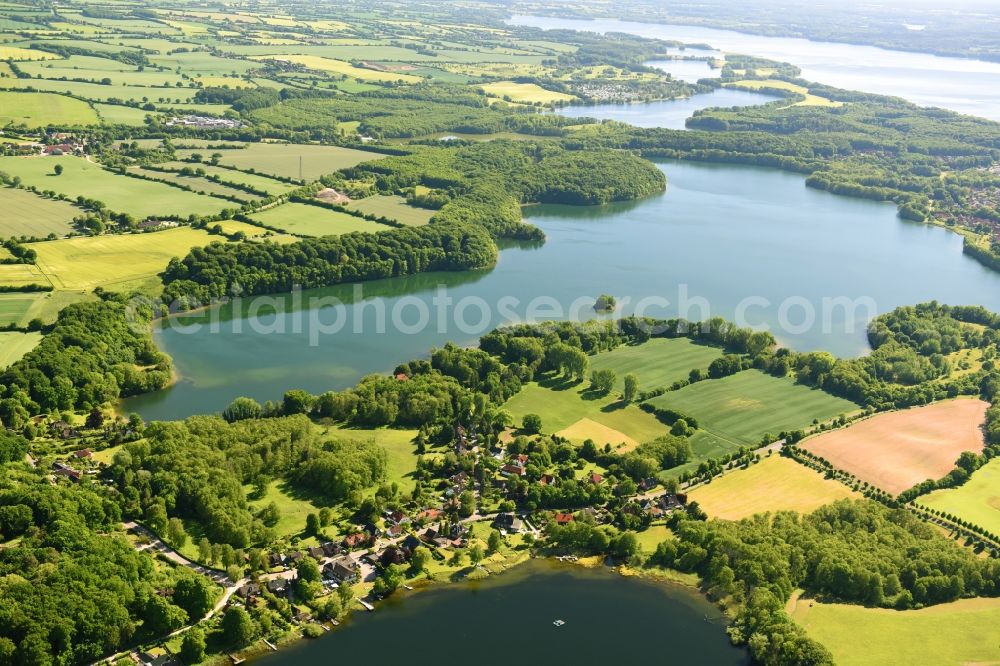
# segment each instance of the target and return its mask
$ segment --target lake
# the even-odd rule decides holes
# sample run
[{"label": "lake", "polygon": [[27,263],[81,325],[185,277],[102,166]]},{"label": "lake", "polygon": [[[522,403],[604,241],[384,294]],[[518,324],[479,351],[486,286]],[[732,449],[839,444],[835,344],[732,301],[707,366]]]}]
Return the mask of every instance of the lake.
[{"label": "lake", "polygon": [[[572,29],[596,32],[619,32],[692,44],[706,44],[726,52],[753,55],[799,65],[805,79],[847,89],[898,96],[925,106],[936,106],[1000,121],[1000,63],[889,50],[875,47],[780,37],[770,37],[702,27],[622,21],[610,19],[587,20],[537,16],[515,15],[510,24],[548,29]],[[687,50],[690,55],[704,55],[704,51]]]},{"label": "lake", "polygon": [[[379,663],[508,666],[512,663],[594,665],[655,662],[670,664],[712,664],[716,666],[735,666],[750,663],[746,651],[731,646],[724,630],[725,618],[695,591],[676,585],[625,578],[602,569],[592,570],[534,560],[506,573],[477,583],[466,583],[416,592],[384,603],[373,613],[356,613],[346,625],[314,641],[304,641],[254,660],[255,666],[317,666],[349,660]],[[566,622],[560,627],[552,625],[557,618]]]},{"label": "lake", "polygon": [[685,120],[699,110],[711,107],[752,106],[775,101],[775,97],[753,92],[729,89],[718,89],[709,93],[699,94],[686,98],[630,104],[615,104],[611,103],[560,107],[553,112],[570,117],[588,117],[600,120],[610,119],[628,123],[640,127],[659,127],[671,129],[685,129]]},{"label": "lake", "polygon": [[[843,356],[866,352],[865,324],[873,313],[933,299],[948,303],[979,304],[1000,312],[1000,277],[961,253],[961,237],[944,229],[898,220],[894,205],[838,196],[805,187],[803,176],[760,167],[669,162],[659,165],[669,178],[666,193],[640,201],[601,207],[535,206],[525,209],[528,220],[546,231],[545,245],[505,247],[494,270],[478,272],[425,274],[256,300],[220,308],[213,332],[208,314],[191,315],[179,321],[197,325],[188,330],[172,326],[155,331],[158,346],[172,356],[182,379],[172,388],[127,400],[123,408],[151,419],[174,419],[221,409],[241,394],[260,400],[279,399],[285,390],[298,387],[315,393],[352,386],[367,373],[392,371],[398,363],[427,356],[430,349],[451,340],[463,345],[474,344],[483,333],[511,320],[582,319],[593,317],[592,300],[604,292],[616,296],[622,307],[614,316],[638,311],[652,317],[684,316],[695,321],[717,315],[769,328],[782,343],[798,350],[826,349]],[[336,297],[342,305],[308,301]],[[839,307],[836,299],[848,299],[857,306]]]}]

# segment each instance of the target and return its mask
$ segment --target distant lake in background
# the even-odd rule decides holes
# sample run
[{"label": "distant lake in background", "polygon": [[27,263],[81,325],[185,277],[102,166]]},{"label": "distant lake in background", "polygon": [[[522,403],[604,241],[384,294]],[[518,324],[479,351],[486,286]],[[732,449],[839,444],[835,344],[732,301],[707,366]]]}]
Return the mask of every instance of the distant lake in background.
[{"label": "distant lake in background", "polygon": [[[725,52],[752,55],[795,64],[802,69],[802,78],[840,88],[901,97],[923,106],[936,106],[1000,121],[1000,63],[891,50],[874,47],[782,37],[772,37],[694,26],[648,23],[606,19],[586,20],[539,16],[516,15],[508,22],[512,25],[554,29],[568,29],[602,33],[617,32],[694,44],[705,44]],[[691,55],[703,55],[704,51],[686,50]]]}]

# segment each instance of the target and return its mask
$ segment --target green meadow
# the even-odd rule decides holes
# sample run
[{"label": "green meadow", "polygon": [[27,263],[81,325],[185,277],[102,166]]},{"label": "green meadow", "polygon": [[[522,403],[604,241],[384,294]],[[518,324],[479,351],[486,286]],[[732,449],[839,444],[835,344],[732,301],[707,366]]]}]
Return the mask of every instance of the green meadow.
[{"label": "green meadow", "polygon": [[[353,167],[362,162],[381,159],[381,154],[334,146],[269,143],[248,144],[246,148],[233,150],[226,149],[210,151],[221,154],[220,163],[237,169],[288,178],[298,179],[301,172],[304,179],[312,180],[341,169]],[[186,159],[193,153],[199,152],[208,157],[204,150],[177,150],[178,159]]]},{"label": "green meadow", "polygon": [[623,405],[617,395],[598,396],[587,390],[588,382],[577,383],[557,378],[539,383],[527,384],[504,405],[519,427],[525,414],[534,413],[541,417],[543,433],[559,433],[568,439],[580,442],[589,438],[600,444],[609,443],[618,444],[624,441],[628,449],[667,433],[667,427],[652,415],[642,411],[636,405]]},{"label": "green meadow", "polygon": [[645,391],[667,387],[679,380],[687,379],[692,369],[705,370],[713,360],[723,355],[723,350],[717,347],[698,344],[687,338],[654,338],[640,345],[622,346],[608,352],[603,352],[590,357],[590,370],[612,369],[617,375],[616,391],[623,391],[623,379],[626,374],[635,374],[639,381],[640,390]]},{"label": "green meadow", "polygon": [[1000,534],[1000,459],[993,459],[975,472],[971,476],[963,485],[953,488],[938,490],[916,500],[920,504],[952,514],[995,534]]},{"label": "green meadow", "polygon": [[292,234],[317,237],[327,235],[337,235],[358,231],[370,233],[387,230],[387,226],[346,213],[312,205],[297,203],[287,203],[250,216],[255,220],[264,225]]},{"label": "green meadow", "polygon": [[668,392],[649,401],[654,407],[671,409],[696,418],[700,427],[713,436],[737,446],[759,444],[764,435],[808,427],[815,419],[821,422],[860,409],[856,404],[821,391],[797,384],[790,378],[778,378],[756,370],[747,370],[724,378],[704,380],[677,390]]},{"label": "green meadow", "polygon": [[[204,215],[213,214],[235,205],[222,200],[185,191],[164,184],[116,174],[82,158],[70,156],[56,157],[0,157],[0,170],[21,177],[25,185],[33,185],[40,190],[53,190],[72,199],[82,196],[102,201],[110,210],[130,214],[139,219],[152,216],[200,214]],[[61,175],[55,176],[52,170],[57,163],[65,168]]]},{"label": "green meadow", "polygon": [[[0,126],[8,124],[19,125],[23,124],[31,128],[42,127],[51,124],[65,126],[95,124],[100,121],[97,112],[84,101],[63,95],[49,93],[0,91]],[[0,87],[6,87],[9,82],[21,79],[0,79]]]},{"label": "green meadow", "polygon": [[426,224],[437,211],[417,207],[409,205],[403,197],[396,195],[375,195],[369,197],[350,202],[349,207],[369,215],[373,215],[394,220],[406,226],[420,226]]},{"label": "green meadow", "polygon": [[831,651],[836,664],[846,666],[881,666],[885,664],[1000,664],[1000,645],[995,627],[1000,626],[1000,598],[964,599],[917,610],[900,611],[793,598],[791,617],[807,631],[808,635],[821,643]]},{"label": "green meadow", "polygon": [[38,345],[42,338],[42,334],[38,332],[22,333],[24,332],[0,332],[0,368],[6,368],[20,359]]},{"label": "green meadow", "polygon": [[22,189],[9,187],[0,187],[0,208],[4,213],[0,220],[0,237],[6,238],[26,236],[36,238],[44,238],[52,234],[63,236],[73,231],[72,221],[74,217],[83,214],[82,210],[65,201],[49,199]]}]

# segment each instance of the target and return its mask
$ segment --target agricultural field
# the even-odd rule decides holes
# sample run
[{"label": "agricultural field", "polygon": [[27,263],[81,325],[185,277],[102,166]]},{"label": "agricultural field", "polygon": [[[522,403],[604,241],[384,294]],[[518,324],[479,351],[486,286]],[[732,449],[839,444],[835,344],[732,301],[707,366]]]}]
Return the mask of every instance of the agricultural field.
[{"label": "agricultural field", "polygon": [[198,176],[187,176],[172,172],[167,172],[139,167],[133,167],[130,171],[148,178],[167,183],[171,183],[190,188],[198,194],[215,195],[233,198],[241,202],[255,201],[262,199],[262,197],[219,183],[214,182]]},{"label": "agricultural field", "polygon": [[191,248],[206,245],[220,238],[187,226],[158,232],[135,234],[82,237],[32,244],[37,253],[37,266],[58,289],[78,290],[115,286],[121,288],[127,283],[137,282],[153,277],[165,268],[171,258],[185,256]]},{"label": "agricultural field", "polygon": [[388,227],[372,221],[345,213],[321,207],[298,203],[287,203],[250,216],[256,221],[266,226],[296,235],[311,236],[338,235],[351,232],[374,232],[386,230]]},{"label": "agricultural field", "polygon": [[512,81],[501,81],[478,85],[488,96],[502,99],[517,103],[546,105],[558,102],[567,102],[577,99],[572,95],[548,90],[534,83],[519,83]]},{"label": "agricultural field", "polygon": [[979,469],[960,487],[938,490],[917,499],[918,504],[953,514],[994,534],[1000,534],[1000,459],[995,458]]},{"label": "agricultural field", "polygon": [[783,511],[795,511],[801,513],[809,513],[824,505],[840,499],[861,497],[841,483],[824,478],[821,474],[788,458],[777,455],[772,455],[746,469],[740,469],[726,474],[689,492],[689,500],[697,501],[710,517],[728,520],[739,520],[759,513]]},{"label": "agricultural field", "polygon": [[720,379],[704,380],[651,399],[648,403],[656,407],[672,409],[697,419],[700,427],[712,435],[737,445],[758,445],[764,435],[805,428],[815,420],[823,422],[843,414],[857,412],[858,406],[851,402],[796,383],[791,378],[779,378],[751,369]]},{"label": "agricultural field", "polygon": [[[24,328],[33,319],[39,319],[45,324],[53,323],[61,310],[70,304],[86,300],[92,300],[97,297],[82,291],[57,291],[28,293],[18,292],[0,294],[0,325],[13,324]],[[41,278],[41,282],[48,282]]]},{"label": "agricultural field", "polygon": [[6,368],[16,362],[33,349],[41,342],[42,334],[38,332],[31,332],[27,333],[19,332],[0,332],[0,369]]},{"label": "agricultural field", "polygon": [[127,106],[112,104],[95,103],[91,105],[97,112],[103,124],[110,125],[116,124],[140,127],[144,126],[146,117],[151,113],[142,109]]},{"label": "agricultural field", "polygon": [[[335,146],[267,143],[253,143],[242,149],[226,149],[214,151],[221,154],[220,163],[243,171],[248,171],[288,178],[298,179],[300,174],[300,159],[303,179],[314,180],[321,176],[365,162],[383,158],[381,154]],[[206,157],[205,150],[177,150],[177,157],[182,160],[189,158],[192,153],[201,153]]]},{"label": "agricultural field", "polygon": [[[158,164],[158,168],[178,171],[184,168],[203,169],[208,176],[217,175],[221,182],[225,183],[249,186],[257,190],[273,195],[280,195],[297,188],[298,186],[257,174],[251,174],[244,171],[201,163],[182,162],[178,161]],[[213,151],[206,150],[203,154],[208,157]]]},{"label": "agricultural field", "polygon": [[83,211],[67,202],[46,198],[19,188],[0,187],[0,208],[3,212],[0,222],[0,237],[5,238],[15,237],[44,238],[52,234],[63,236],[73,231],[72,219],[76,216],[81,215]]},{"label": "agricultural field", "polygon": [[350,62],[313,55],[283,54],[279,55],[272,55],[256,56],[254,60],[274,60],[298,64],[310,69],[334,75],[341,75],[365,81],[380,82],[394,82],[413,83],[420,82],[422,78],[399,72],[390,72],[354,66]]},{"label": "agricultural field", "polygon": [[0,294],[0,326],[5,326],[10,324],[21,325],[36,299],[40,297],[38,293],[23,293],[16,292]]},{"label": "agricultural field", "polygon": [[667,427],[653,416],[632,405],[622,405],[615,394],[596,398],[586,390],[588,383],[580,384],[556,380],[541,383],[529,383],[504,405],[519,426],[525,414],[533,413],[541,416],[543,433],[556,433],[579,444],[589,437],[599,444],[626,445],[620,451],[627,450],[667,433]]},{"label": "agricultural field", "polygon": [[981,452],[984,445],[981,427],[988,404],[978,399],[957,399],[905,410],[879,414],[845,428],[820,434],[801,443],[802,448],[829,461],[833,466],[894,495],[898,494],[925,480],[941,478],[951,470],[960,454],[965,451]]},{"label": "agricultural field", "polygon": [[126,101],[162,103],[178,103],[191,102],[196,94],[196,88],[126,86],[120,85],[111,86],[90,82],[65,81],[46,79],[18,79],[2,78],[0,82],[0,88],[11,89],[33,88],[38,91],[60,93],[65,93],[89,100],[104,101],[115,99]]},{"label": "agricultural field", "polygon": [[27,264],[0,264],[0,285],[6,286],[21,287],[34,284],[45,285],[51,284],[47,278],[35,265]]},{"label": "agricultural field", "polygon": [[0,126],[9,124],[18,125],[24,124],[30,128],[44,127],[50,124],[65,126],[95,124],[100,121],[97,112],[84,101],[63,95],[51,93],[0,91]]},{"label": "agricultural field", "polygon": [[403,197],[395,195],[375,195],[366,198],[353,201],[349,204],[350,208],[360,211],[365,214],[388,218],[406,226],[421,226],[427,223],[435,215],[437,211],[409,205]]},{"label": "agricultural field", "polygon": [[624,391],[623,379],[626,374],[635,374],[638,379],[640,392],[669,386],[679,380],[687,379],[692,369],[705,370],[713,360],[723,355],[723,350],[717,347],[698,344],[687,338],[654,338],[640,345],[618,347],[613,350],[597,354],[589,358],[591,370],[611,369],[617,374],[615,391]]},{"label": "agricultural field", "polygon": [[[60,157],[0,157],[0,170],[21,177],[25,185],[33,185],[40,190],[53,190],[74,199],[80,195],[101,201],[112,211],[130,214],[139,219],[151,216],[166,216],[171,215],[186,216],[191,213],[203,215],[213,214],[233,205],[229,202],[185,191],[163,184],[115,174],[94,163],[78,157],[64,156]],[[64,172],[57,177],[52,170],[56,164],[63,164]]]},{"label": "agricultural field", "polygon": [[280,234],[264,228],[243,222],[232,220],[222,220],[217,222],[213,222],[209,227],[210,228],[217,226],[221,228],[224,233],[231,235],[240,232],[244,233],[248,240],[266,240],[277,243],[290,243],[297,242],[302,239],[296,236],[285,234]]},{"label": "agricultural field", "polygon": [[0,60],[23,61],[51,60],[58,59],[57,55],[43,51],[12,46],[8,46],[0,45]]},{"label": "agricultural field", "polygon": [[829,603],[793,597],[789,605],[791,618],[805,629],[809,635],[831,650],[836,664],[847,666],[881,666],[885,664],[1000,664],[1000,643],[996,635],[996,627],[1000,625],[1000,598],[965,599],[916,610],[901,611],[844,604]]}]

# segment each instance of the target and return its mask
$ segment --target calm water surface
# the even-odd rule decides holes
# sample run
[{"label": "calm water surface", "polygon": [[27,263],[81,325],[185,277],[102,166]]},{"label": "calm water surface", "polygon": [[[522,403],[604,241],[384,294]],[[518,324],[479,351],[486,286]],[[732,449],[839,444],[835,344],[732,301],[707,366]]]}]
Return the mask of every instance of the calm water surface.
[{"label": "calm water surface", "polygon": [[[473,345],[481,334],[508,321],[594,317],[592,299],[605,292],[616,296],[623,307],[615,316],[635,311],[638,304],[649,317],[685,316],[696,321],[714,314],[733,319],[742,311],[745,324],[768,326],[782,342],[798,350],[826,349],[840,355],[864,354],[868,308],[830,308],[830,317],[823,317],[825,299],[862,299],[879,312],[932,299],[950,303],[975,303],[1000,311],[1000,277],[961,253],[961,237],[946,230],[898,220],[893,205],[837,196],[805,187],[802,176],[764,168],[686,163],[662,163],[669,181],[666,193],[638,202],[601,207],[536,206],[526,209],[528,220],[544,229],[549,239],[543,246],[505,248],[495,269],[485,272],[430,274],[364,283],[359,297],[351,285],[310,292],[299,299],[276,297],[256,313],[230,307],[222,311],[217,333],[205,326],[193,332],[172,327],[156,332],[157,343],[172,356],[183,379],[175,387],[127,401],[125,407],[151,419],[171,419],[220,410],[238,395],[277,400],[288,388],[301,387],[314,393],[351,386],[367,373],[391,371],[399,362],[427,356],[429,349],[449,341]],[[343,325],[338,333],[310,340],[311,320]],[[308,308],[308,296],[337,296],[346,306]],[[578,298],[583,302],[575,313],[569,309]],[[423,308],[429,325],[419,326]],[[387,324],[380,333],[380,311]],[[506,297],[506,312],[497,306]],[[393,327],[393,312],[402,325]]]},{"label": "calm water surface", "polygon": [[753,92],[728,89],[718,89],[708,93],[681,99],[654,101],[649,103],[576,105],[557,108],[555,112],[561,115],[571,117],[587,117],[603,120],[609,119],[629,123],[638,127],[658,127],[672,129],[685,129],[685,122],[695,111],[711,107],[726,107],[759,105],[774,101],[775,97]]},{"label": "calm water surface", "polygon": [[[379,664],[415,664],[507,666],[514,664],[574,664],[581,666],[649,663],[687,665],[737,666],[749,663],[746,651],[731,646],[724,631],[725,622],[718,611],[695,592],[682,587],[620,577],[603,570],[583,570],[534,561],[487,581],[418,592],[380,606],[375,613],[358,613],[343,627],[317,640],[304,642],[253,661],[256,666],[318,666],[350,660]],[[557,618],[565,621],[562,627],[552,625]]]},{"label": "calm water surface", "polygon": [[[606,19],[586,20],[519,15],[512,18],[511,24],[551,29],[572,29],[596,32],[623,32],[649,38],[676,40],[692,44],[706,44],[726,52],[754,55],[794,64],[802,68],[802,78],[846,89],[900,96],[923,106],[936,106],[1000,121],[1000,63],[889,50],[873,47],[791,38],[769,37],[701,27],[645,23]],[[688,50],[687,53],[701,55],[705,52]]]}]

